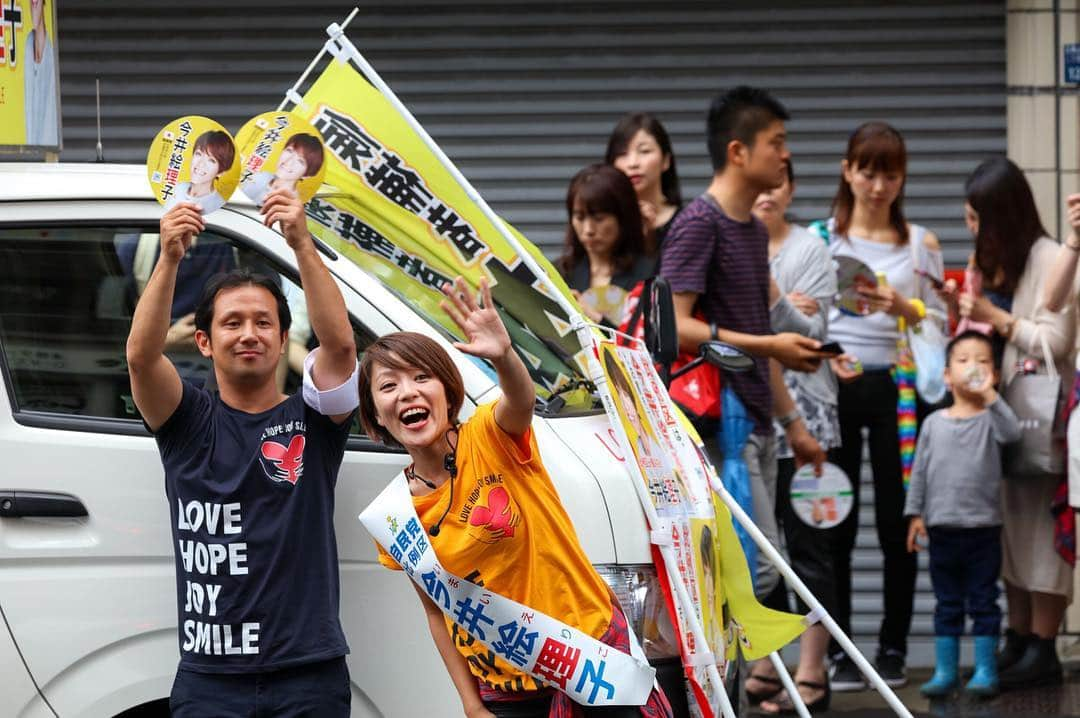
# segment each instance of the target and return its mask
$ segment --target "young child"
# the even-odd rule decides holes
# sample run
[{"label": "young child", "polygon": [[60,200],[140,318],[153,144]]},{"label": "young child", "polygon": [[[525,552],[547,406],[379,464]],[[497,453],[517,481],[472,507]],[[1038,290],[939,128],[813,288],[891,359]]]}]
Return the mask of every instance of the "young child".
[{"label": "young child", "polygon": [[957,685],[959,638],[964,629],[965,607],[972,619],[975,642],[975,673],[966,686],[966,692],[981,696],[996,695],[998,688],[995,653],[1001,622],[997,583],[1002,559],[1000,537],[1002,517],[998,498],[1002,473],[1001,446],[1020,439],[1018,419],[993,388],[997,378],[990,338],[976,331],[967,331],[954,338],[947,347],[946,382],[954,397],[954,405],[928,415],[920,432],[904,514],[910,518],[907,545],[909,551],[921,551],[919,540],[929,539],[930,573],[937,603],[935,608],[936,666],[932,678],[919,689],[927,697],[948,695]]}]

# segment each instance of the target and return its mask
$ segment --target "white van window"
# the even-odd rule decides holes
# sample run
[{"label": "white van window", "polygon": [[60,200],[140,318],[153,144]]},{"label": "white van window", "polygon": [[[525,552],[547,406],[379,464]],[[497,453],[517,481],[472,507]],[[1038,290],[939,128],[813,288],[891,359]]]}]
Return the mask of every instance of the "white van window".
[{"label": "white van window", "polygon": [[[125,358],[125,347],[133,309],[149,278],[159,252],[159,235],[144,228],[79,226],[0,229],[0,352],[15,416],[45,415],[96,418],[141,423],[132,399]],[[257,252],[226,237],[206,231],[196,239],[179,269],[166,353],[186,380],[213,387],[211,362],[199,354],[194,342],[193,314],[206,280],[217,273],[244,266],[277,279],[288,301],[292,316],[287,357],[279,367],[279,384],[287,394],[299,390],[304,355],[317,344],[308,320],[303,293],[297,283]],[[369,333],[359,329],[355,335],[360,352],[372,341]],[[357,422],[352,433],[361,434]]]}]

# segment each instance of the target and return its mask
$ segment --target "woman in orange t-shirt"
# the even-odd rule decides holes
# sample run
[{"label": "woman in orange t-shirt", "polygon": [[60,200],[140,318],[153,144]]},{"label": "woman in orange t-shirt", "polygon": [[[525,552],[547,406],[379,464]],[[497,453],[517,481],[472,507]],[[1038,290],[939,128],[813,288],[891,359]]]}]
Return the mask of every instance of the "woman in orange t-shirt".
[{"label": "woman in orange t-shirt", "polygon": [[[481,281],[482,305],[478,305],[460,277],[453,288],[445,286],[443,308],[461,328],[468,342],[454,344],[459,350],[490,361],[497,374],[503,398],[480,407],[463,425],[456,422],[464,397],[463,379],[447,353],[434,341],[418,333],[402,332],[383,336],[365,351],[360,370],[360,419],[366,433],[383,443],[403,446],[413,461],[405,470],[417,515],[430,535],[430,543],[446,570],[568,624],[614,647],[629,652],[629,637],[625,617],[602,578],[596,573],[577,540],[576,533],[541,460],[531,428],[536,388],[497,314],[486,281]],[[460,629],[417,588],[436,647],[462,700],[465,716],[561,718],[587,715],[669,717],[672,712],[662,692],[656,687],[645,706],[586,709],[495,654]],[[401,567],[379,547],[379,562],[392,569]]]}]

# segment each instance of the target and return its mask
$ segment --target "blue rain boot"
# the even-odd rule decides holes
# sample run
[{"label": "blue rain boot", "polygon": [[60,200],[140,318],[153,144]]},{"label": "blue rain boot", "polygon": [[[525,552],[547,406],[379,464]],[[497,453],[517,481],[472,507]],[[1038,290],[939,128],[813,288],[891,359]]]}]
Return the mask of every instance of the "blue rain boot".
[{"label": "blue rain boot", "polygon": [[[920,692],[927,697],[940,697],[948,695],[958,686],[959,637],[955,636],[937,636],[935,640],[935,658],[936,662],[934,674],[929,681],[920,687]],[[991,658],[995,654],[991,648]]]},{"label": "blue rain boot", "polygon": [[974,636],[975,658],[975,672],[965,689],[968,694],[980,697],[990,697],[996,695],[999,691],[999,686],[995,653],[998,641],[997,636]]}]

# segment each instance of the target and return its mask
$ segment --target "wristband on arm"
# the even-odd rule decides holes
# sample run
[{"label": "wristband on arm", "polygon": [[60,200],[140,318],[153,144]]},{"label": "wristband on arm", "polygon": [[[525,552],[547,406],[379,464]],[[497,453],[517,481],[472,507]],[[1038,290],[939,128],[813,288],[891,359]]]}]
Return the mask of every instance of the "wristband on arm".
[{"label": "wristband on arm", "polygon": [[335,416],[350,413],[359,406],[358,382],[358,374],[359,362],[357,361],[349,378],[339,386],[328,390],[319,390],[316,386],[312,377],[311,372],[319,348],[315,347],[305,358],[302,391],[304,402],[310,407],[324,416]]}]

